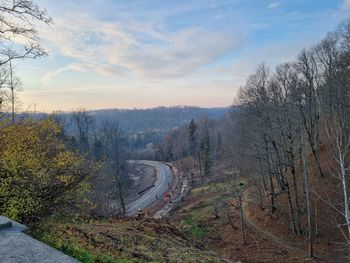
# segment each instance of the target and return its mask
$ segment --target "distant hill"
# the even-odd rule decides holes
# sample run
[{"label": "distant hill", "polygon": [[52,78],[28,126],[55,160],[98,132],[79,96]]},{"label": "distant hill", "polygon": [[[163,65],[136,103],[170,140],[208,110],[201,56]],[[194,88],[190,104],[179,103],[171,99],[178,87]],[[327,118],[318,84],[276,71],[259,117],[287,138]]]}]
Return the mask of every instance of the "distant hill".
[{"label": "distant hill", "polygon": [[106,120],[117,120],[120,124],[121,127],[125,132],[130,134],[149,131],[166,131],[183,125],[190,122],[191,118],[197,120],[204,116],[215,119],[221,118],[230,108],[208,108],[190,107],[186,106],[184,107],[160,107],[149,109],[132,109],[130,110],[114,109],[99,110],[91,111],[91,115],[94,116],[99,124]]},{"label": "distant hill", "polygon": [[[188,123],[193,119],[197,120],[204,116],[213,119],[218,119],[224,116],[229,111],[230,107],[205,108],[186,106],[175,106],[173,107],[160,107],[148,109],[105,109],[89,111],[88,112],[95,120],[96,127],[102,125],[104,121],[118,121],[122,129],[126,134],[151,133],[163,133]],[[72,112],[56,112],[54,113],[64,120],[65,120],[65,127],[67,132],[72,132],[71,121]],[[47,116],[47,113],[22,113],[17,116],[18,119],[29,117],[37,119]]]}]

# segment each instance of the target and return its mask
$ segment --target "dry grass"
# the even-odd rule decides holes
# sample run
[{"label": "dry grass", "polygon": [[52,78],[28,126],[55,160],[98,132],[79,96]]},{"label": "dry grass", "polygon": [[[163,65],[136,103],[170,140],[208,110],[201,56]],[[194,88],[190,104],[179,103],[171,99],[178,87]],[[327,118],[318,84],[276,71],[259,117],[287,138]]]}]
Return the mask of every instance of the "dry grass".
[{"label": "dry grass", "polygon": [[[165,221],[143,218],[139,219],[117,220],[104,222],[98,221],[79,223],[47,224],[44,230],[46,234],[41,236],[42,240],[59,249],[63,248],[68,244],[90,252],[93,255],[101,258],[106,254],[112,261],[100,261],[103,262],[203,262],[223,262],[221,259],[204,251],[201,244],[190,239],[184,235],[174,227]],[[85,261],[89,263],[95,261]]]}]

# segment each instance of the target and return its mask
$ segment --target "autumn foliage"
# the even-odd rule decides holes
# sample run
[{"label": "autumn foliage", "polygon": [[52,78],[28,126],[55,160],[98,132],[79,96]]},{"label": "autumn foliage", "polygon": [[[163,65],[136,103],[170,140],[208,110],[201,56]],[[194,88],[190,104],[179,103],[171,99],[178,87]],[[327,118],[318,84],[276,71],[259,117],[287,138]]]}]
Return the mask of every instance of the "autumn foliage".
[{"label": "autumn foliage", "polygon": [[88,175],[84,159],[74,152],[66,148],[60,127],[54,122],[50,120],[43,120],[37,121],[29,120],[22,123],[11,125],[0,130],[0,214],[6,215],[13,219],[28,223],[34,222],[41,218],[50,214],[63,206],[73,205],[73,201],[76,194],[81,187],[84,180]]}]

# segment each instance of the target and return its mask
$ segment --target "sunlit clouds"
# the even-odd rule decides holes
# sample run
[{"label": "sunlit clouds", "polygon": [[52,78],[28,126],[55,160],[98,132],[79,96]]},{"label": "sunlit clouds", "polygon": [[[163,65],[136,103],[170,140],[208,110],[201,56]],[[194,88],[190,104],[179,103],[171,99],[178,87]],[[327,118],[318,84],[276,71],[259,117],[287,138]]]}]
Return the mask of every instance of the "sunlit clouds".
[{"label": "sunlit clouds", "polygon": [[[52,28],[44,28],[43,34],[51,50],[55,50],[68,57],[74,58],[85,67],[104,75],[132,77],[154,78],[159,79],[186,76],[202,66],[214,62],[226,54],[235,50],[242,40],[242,35],[234,32],[215,32],[196,27],[183,29],[172,32],[157,30],[154,25],[128,22],[107,22],[95,20],[91,17],[84,15],[74,14],[56,20]],[[72,26],[67,27],[66,21],[72,21]],[[64,71],[71,67],[64,67]]]},{"label": "sunlit clouds", "polygon": [[[290,58],[298,53],[301,43],[296,34],[307,35],[302,41],[311,43],[333,28],[345,15],[340,12],[349,6],[349,1],[336,2],[315,6],[298,1],[292,4],[288,1],[263,1],[253,4],[246,1],[175,1],[138,1],[127,3],[123,1],[63,1],[43,0],[38,2],[46,8],[52,16],[54,23],[49,27],[44,26],[39,28],[43,44],[50,52],[50,57],[38,61],[28,61],[19,65],[25,88],[21,96],[25,105],[35,101],[39,109],[48,111],[61,109],[68,110],[80,107],[91,108],[140,108],[162,105],[228,106],[233,100],[234,95],[247,76],[258,63],[265,61],[273,65]],[[298,23],[306,24],[305,29],[299,28]],[[318,26],[326,24],[325,18],[329,19],[326,26]],[[309,33],[314,26],[314,31]]]}]

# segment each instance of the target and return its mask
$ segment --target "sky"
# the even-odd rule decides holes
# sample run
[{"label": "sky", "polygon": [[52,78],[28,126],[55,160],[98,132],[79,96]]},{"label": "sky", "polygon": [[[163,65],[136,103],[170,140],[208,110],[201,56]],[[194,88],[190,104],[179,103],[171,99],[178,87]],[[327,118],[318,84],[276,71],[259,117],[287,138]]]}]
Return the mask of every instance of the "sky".
[{"label": "sky", "polygon": [[350,17],[350,0],[217,0],[74,0],[37,0],[38,4],[47,10],[54,22],[49,26],[37,25],[42,44],[49,52],[49,56],[35,60],[17,61],[16,69],[23,82],[23,91],[19,93],[23,110],[55,111],[60,110],[122,108],[149,108],[159,106],[192,105],[203,107],[218,107],[231,105],[240,87],[259,64],[263,62],[272,67],[284,62],[293,61],[300,51],[315,44],[325,36],[327,32],[334,30],[341,21]]}]

